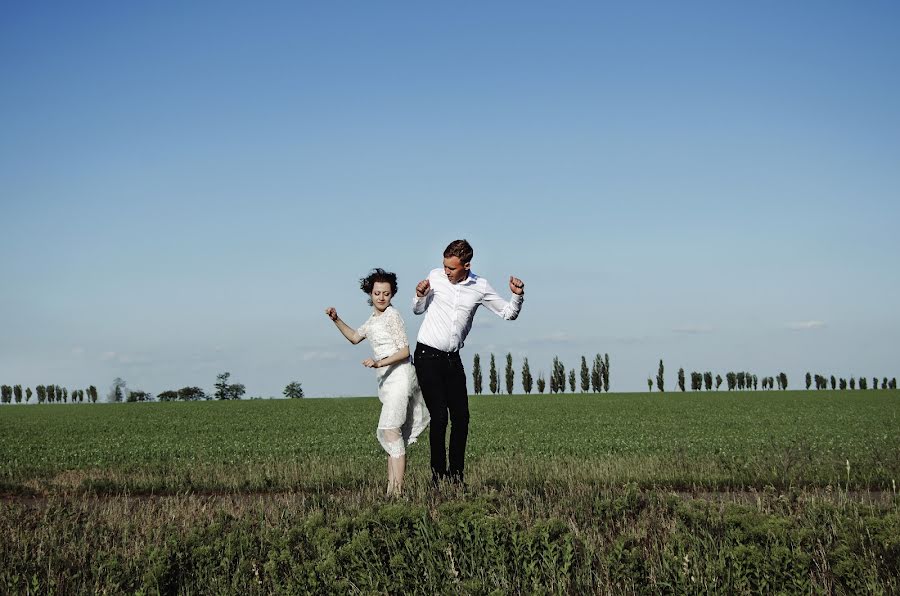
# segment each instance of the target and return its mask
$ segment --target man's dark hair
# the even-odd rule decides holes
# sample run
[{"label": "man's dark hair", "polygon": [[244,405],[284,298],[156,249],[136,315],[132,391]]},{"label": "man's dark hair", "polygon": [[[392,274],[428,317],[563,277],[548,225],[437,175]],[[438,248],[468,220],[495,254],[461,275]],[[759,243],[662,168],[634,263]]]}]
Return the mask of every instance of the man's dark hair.
[{"label": "man's dark hair", "polygon": [[397,278],[396,273],[388,272],[380,268],[375,268],[367,276],[360,279],[360,287],[363,292],[370,296],[368,301],[370,306],[372,305],[371,294],[374,288],[374,284],[378,282],[388,283],[391,287],[392,296],[397,295]]},{"label": "man's dark hair", "polygon": [[455,240],[448,245],[443,254],[444,258],[448,258],[454,256],[458,257],[463,264],[469,263],[473,259],[474,252],[470,244],[464,239],[458,239],[460,240]]}]

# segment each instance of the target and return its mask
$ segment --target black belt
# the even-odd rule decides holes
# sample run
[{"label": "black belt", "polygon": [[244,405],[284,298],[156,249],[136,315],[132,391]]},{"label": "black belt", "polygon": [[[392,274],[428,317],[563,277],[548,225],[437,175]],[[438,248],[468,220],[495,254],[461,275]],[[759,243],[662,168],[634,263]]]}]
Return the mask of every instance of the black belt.
[{"label": "black belt", "polygon": [[414,360],[419,358],[426,359],[436,359],[440,358],[447,359],[460,359],[460,355],[458,351],[449,352],[443,351],[422,343],[418,341],[414,356]]}]

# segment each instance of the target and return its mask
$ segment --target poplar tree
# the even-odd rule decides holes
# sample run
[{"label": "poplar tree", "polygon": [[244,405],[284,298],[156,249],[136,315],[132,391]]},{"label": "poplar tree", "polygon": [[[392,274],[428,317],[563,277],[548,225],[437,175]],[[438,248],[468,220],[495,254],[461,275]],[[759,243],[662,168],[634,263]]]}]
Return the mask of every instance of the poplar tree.
[{"label": "poplar tree", "polygon": [[723,381],[723,380],[720,374],[716,374],[716,390],[718,391]]},{"label": "poplar tree", "polygon": [[482,374],[480,362],[480,357],[477,353],[474,355],[473,366],[473,389],[475,394],[477,395],[482,393]]},{"label": "poplar tree", "polygon": [[593,362],[591,373],[591,385],[594,393],[599,393],[602,389],[602,379],[601,374],[602,360],[599,354],[597,354]]},{"label": "poplar tree", "polygon": [[574,393],[576,389],[576,375],[575,370],[574,368],[570,370],[569,375],[569,384],[571,392]]},{"label": "poplar tree", "polygon": [[805,377],[806,389],[807,390],[809,390],[812,384],[812,378],[810,372],[807,372]]},{"label": "poplar tree", "polygon": [[713,381],[712,373],[708,371],[708,372],[704,373],[704,375],[705,388],[708,392],[712,389]]},{"label": "poplar tree", "polygon": [[21,403],[22,399],[22,387],[20,384],[16,384],[13,388],[15,400],[16,403]]},{"label": "poplar tree", "polygon": [[831,375],[830,378],[830,382],[832,390],[835,390],[836,388],[836,379],[834,375]]},{"label": "poplar tree", "polygon": [[657,380],[657,387],[660,392],[664,392],[664,368],[663,361],[661,358],[659,365],[658,372],[656,380]]},{"label": "poplar tree", "polygon": [[782,371],[779,375],[782,390],[787,390],[788,386],[788,380],[787,375],[783,372]]},{"label": "poplar tree", "polygon": [[560,389],[556,385],[556,355],[553,358],[553,363],[550,368],[550,393],[555,393]]},{"label": "poplar tree", "polygon": [[586,359],[583,355],[581,358],[581,389],[582,393],[587,392],[590,387],[590,373],[586,361]]},{"label": "poplar tree", "polygon": [[652,378],[648,377],[647,381],[648,385],[648,391],[652,392],[653,385],[653,381]]},{"label": "poplar tree", "polygon": [[98,398],[98,391],[96,387],[92,385],[88,389],[90,401],[93,403],[96,403]]},{"label": "poplar tree", "polygon": [[851,390],[855,390],[856,386],[856,381],[854,377],[851,377],[849,382],[849,386]]},{"label": "poplar tree", "polygon": [[604,359],[604,363],[602,369],[604,391],[608,393],[610,381],[609,382],[610,362],[608,353],[605,353]]},{"label": "poplar tree", "polygon": [[555,355],[553,365],[553,371],[551,375],[551,391],[555,386],[555,391],[563,393],[565,392],[566,378],[566,373],[564,365],[560,359]]},{"label": "poplar tree", "polygon": [[564,393],[566,390],[566,373],[564,365],[560,359],[558,365],[558,369],[557,373],[558,375],[558,379],[557,384],[560,392]]},{"label": "poplar tree", "polygon": [[499,389],[499,383],[498,376],[495,363],[495,358],[492,352],[490,361],[489,382],[489,388],[492,394],[496,394]]},{"label": "poplar tree", "polygon": [[522,383],[523,389],[526,394],[530,394],[532,389],[533,381],[527,357],[525,356],[522,369]]},{"label": "poplar tree", "polygon": [[[683,367],[680,367],[678,371],[678,386],[683,393],[685,390],[685,375]],[[692,389],[694,389],[693,384],[692,385]]]},{"label": "poplar tree", "polygon": [[33,394],[32,390],[30,387],[26,388],[25,397],[25,401],[27,404],[30,400]]},{"label": "poplar tree", "polygon": [[536,382],[539,393],[543,394],[545,389],[545,380],[543,376],[543,372],[539,373],[539,374]]},{"label": "poplar tree", "polygon": [[703,386],[703,374],[699,372],[691,372],[691,387],[693,391],[698,391],[702,390]]},{"label": "poplar tree", "polygon": [[513,390],[514,384],[514,373],[511,353],[508,353],[506,357],[506,362],[505,377],[507,394],[511,395]]}]

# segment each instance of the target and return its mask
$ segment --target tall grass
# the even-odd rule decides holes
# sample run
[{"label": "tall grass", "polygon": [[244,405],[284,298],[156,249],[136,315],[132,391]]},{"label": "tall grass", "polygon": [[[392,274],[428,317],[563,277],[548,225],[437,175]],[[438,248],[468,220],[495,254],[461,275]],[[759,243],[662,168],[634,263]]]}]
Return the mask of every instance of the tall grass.
[{"label": "tall grass", "polygon": [[900,393],[856,392],[672,395],[590,395],[473,398],[466,488],[446,487],[434,492],[429,482],[427,445],[412,445],[404,497],[385,499],[384,457],[374,437],[377,399],[303,400],[272,402],[3,407],[0,416],[0,592],[19,593],[624,593],[897,593],[900,589],[900,502],[894,481],[900,474]]}]

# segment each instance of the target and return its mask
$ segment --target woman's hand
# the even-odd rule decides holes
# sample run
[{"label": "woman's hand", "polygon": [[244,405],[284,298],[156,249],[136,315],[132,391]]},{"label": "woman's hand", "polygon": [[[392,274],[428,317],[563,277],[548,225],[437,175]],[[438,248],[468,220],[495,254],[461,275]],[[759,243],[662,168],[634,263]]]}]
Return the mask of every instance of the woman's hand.
[{"label": "woman's hand", "polygon": [[338,315],[335,308],[334,307],[330,307],[325,310],[325,312],[333,322],[338,320]]},{"label": "woman's hand", "polygon": [[367,359],[362,362],[363,365],[369,368],[378,368],[377,363],[376,361],[370,358],[371,359]]}]

